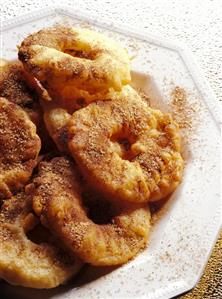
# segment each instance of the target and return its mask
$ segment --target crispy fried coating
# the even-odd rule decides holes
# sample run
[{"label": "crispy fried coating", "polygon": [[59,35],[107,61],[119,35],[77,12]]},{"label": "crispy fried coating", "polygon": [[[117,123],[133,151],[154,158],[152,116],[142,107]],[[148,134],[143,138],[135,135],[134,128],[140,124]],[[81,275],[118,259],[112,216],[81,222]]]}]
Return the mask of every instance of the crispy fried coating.
[{"label": "crispy fried coating", "polygon": [[[37,133],[40,137],[42,144],[41,152],[44,153],[49,150],[53,149],[53,143],[45,127],[43,119],[43,112],[38,99],[43,98],[43,93],[45,92],[35,78],[24,70],[22,63],[19,61],[8,61],[0,58],[0,96],[6,98],[11,102],[17,104],[23,108],[28,114],[33,123],[35,124],[37,129]],[[46,96],[44,94],[44,99]]]},{"label": "crispy fried coating", "polygon": [[41,162],[39,173],[33,184],[33,207],[37,215],[39,215],[42,222],[47,224],[66,245],[71,250],[85,261],[94,265],[116,265],[125,263],[136,255],[146,245],[150,227],[150,214],[148,206],[135,208],[126,207],[118,214],[112,218],[112,223],[100,225],[95,223],[89,219],[81,198],[82,192],[78,179],[78,175],[74,166],[70,159],[62,157],[52,159],[50,162]]},{"label": "crispy fried coating", "polygon": [[115,97],[108,101],[100,101],[89,104],[88,106],[75,112],[72,116],[67,125],[69,150],[75,159],[84,175],[92,186],[97,190],[105,194],[110,198],[133,202],[145,202],[149,200],[157,200],[164,197],[173,191],[181,181],[183,169],[183,160],[180,153],[180,137],[177,125],[169,114],[164,114],[158,110],[151,109],[136,93],[130,86],[124,87],[122,93],[115,94]]},{"label": "crispy fried coating", "polygon": [[19,49],[19,58],[23,63],[26,69],[39,80],[48,91],[52,97],[58,98],[62,101],[81,101],[82,99],[87,102],[98,99],[99,94],[106,92],[111,88],[120,91],[122,86],[129,83],[131,79],[130,72],[130,61],[127,52],[117,43],[111,39],[97,32],[85,29],[58,26],[44,29],[27,37],[22,43]]},{"label": "crispy fried coating", "polygon": [[38,154],[40,150],[41,144],[40,140],[36,132],[36,128],[25,111],[22,108],[15,104],[10,102],[4,98],[0,98],[0,199],[8,198],[12,196],[12,194],[22,188],[29,179],[35,166],[36,166]]},{"label": "crispy fried coating", "polygon": [[19,61],[8,61],[4,59],[0,59],[0,96],[5,98],[11,102],[16,104],[22,107],[29,115],[31,120],[37,125],[40,123],[40,107],[38,103],[36,98],[35,87],[35,79],[25,71],[21,62]]},{"label": "crispy fried coating", "polygon": [[[68,144],[68,134],[67,130],[66,125],[72,114],[77,110],[83,107],[77,107],[74,102],[73,106],[71,102],[67,103],[63,102],[54,99],[53,101],[41,101],[41,106],[43,107],[44,115],[44,120],[45,124],[50,136],[57,146],[58,149],[62,152],[68,153],[69,152],[67,144]],[[123,91],[119,92],[116,92],[112,90],[104,94],[103,100],[109,100],[118,97],[124,93]],[[134,91],[135,98],[140,96]],[[129,87],[124,87],[124,90],[128,90]],[[85,102],[82,102],[83,106],[85,105]]]},{"label": "crispy fried coating", "polygon": [[8,61],[4,59],[0,59],[0,97],[6,98],[10,101],[24,108],[26,107],[31,108],[33,104],[34,100],[32,90],[27,83],[25,76],[31,80],[31,76],[26,73],[21,62],[19,61]]},{"label": "crispy fried coating", "polygon": [[[38,220],[32,211],[32,195],[22,192],[4,202],[0,212],[0,276],[11,284],[34,288],[53,288],[66,281],[72,276],[80,270],[82,263],[79,259],[71,258],[58,247],[58,241],[55,245],[56,240],[49,234],[44,242],[38,244],[31,241],[27,236],[28,232],[37,224]],[[32,230],[30,233],[32,237]]]}]

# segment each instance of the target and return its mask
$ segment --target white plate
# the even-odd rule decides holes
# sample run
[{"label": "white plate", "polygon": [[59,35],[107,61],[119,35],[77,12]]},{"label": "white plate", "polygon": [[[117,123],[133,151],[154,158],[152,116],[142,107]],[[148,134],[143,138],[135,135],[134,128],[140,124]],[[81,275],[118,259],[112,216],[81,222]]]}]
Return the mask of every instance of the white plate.
[{"label": "white plate", "polygon": [[10,286],[2,282],[0,292],[4,297],[17,298],[67,298],[100,298],[104,299],[113,298],[148,298],[153,299],[170,298],[188,290],[195,286],[201,275],[217,236],[221,224],[220,205],[220,183],[219,176],[220,172],[219,115],[219,109],[215,98],[207,83],[197,69],[189,51],[183,46],[179,46],[157,37],[145,36],[137,31],[107,22],[102,22],[85,14],[71,11],[67,8],[56,7],[50,9],[38,11],[28,15],[10,20],[3,24],[2,33],[3,41],[2,56],[9,59],[15,58],[17,54],[16,47],[25,36],[39,29],[57,23],[68,23],[86,26],[90,25],[98,30],[103,31],[118,40],[129,49],[129,53],[136,56],[132,63],[134,83],[152,95],[152,102],[156,105],[168,108],[170,100],[170,93],[176,85],[183,87],[187,92],[189,105],[196,108],[197,127],[184,151],[187,163],[183,182],[172,196],[164,208],[161,218],[157,221],[153,227],[148,248],[134,260],[125,265],[110,271],[106,269],[92,269],[82,274],[85,283],[80,283],[61,287],[54,290],[39,291]]}]

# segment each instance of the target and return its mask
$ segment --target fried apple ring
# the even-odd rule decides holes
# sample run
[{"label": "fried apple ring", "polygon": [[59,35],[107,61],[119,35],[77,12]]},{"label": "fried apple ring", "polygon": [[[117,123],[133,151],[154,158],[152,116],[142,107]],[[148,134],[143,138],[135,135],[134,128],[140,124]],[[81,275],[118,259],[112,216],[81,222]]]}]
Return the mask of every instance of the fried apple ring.
[{"label": "fried apple ring", "polygon": [[3,98],[0,98],[0,199],[8,198],[12,196],[12,194],[22,188],[29,179],[35,166],[36,166],[38,154],[40,150],[41,144],[40,140],[36,132],[36,128],[25,111],[17,105]]},{"label": "fried apple ring", "polygon": [[40,108],[35,90],[36,84],[35,79],[25,71],[21,62],[19,61],[9,61],[4,59],[0,59],[0,96],[5,98],[11,102],[16,104],[23,108],[29,115],[31,120],[38,126],[40,122]]},{"label": "fried apple ring", "polygon": [[[67,102],[62,104],[62,102],[54,100],[50,102],[42,101],[41,104],[43,108],[44,114],[44,121],[49,134],[55,143],[60,151],[67,153],[69,152],[67,144],[68,144],[68,132],[66,126],[69,120],[76,109],[80,109],[80,107],[77,108],[76,105],[72,106],[71,101],[67,106]],[[136,98],[141,99],[137,92],[131,87],[127,85],[123,88],[121,92],[110,91],[104,95],[103,100],[108,100],[118,98],[123,96],[127,97],[130,93],[130,96]]]},{"label": "fried apple ring", "polygon": [[0,276],[11,284],[34,288],[52,288],[67,281],[72,276],[79,271],[83,263],[78,259],[68,257],[62,250],[58,248],[58,241],[55,246],[55,241],[51,235],[47,236],[47,241],[39,244],[33,243],[27,236],[27,231],[31,229],[36,224],[37,219],[32,212],[32,196],[22,192],[4,202],[0,214]]},{"label": "fried apple ring", "polygon": [[19,61],[8,61],[4,59],[0,59],[0,97],[4,97],[8,100],[18,105],[24,109],[28,114],[32,122],[36,125],[37,133],[42,141],[42,145],[41,152],[45,152],[53,148],[53,144],[44,125],[43,116],[43,112],[41,107],[39,103],[40,98],[42,98],[43,91],[40,86],[36,79],[26,72],[21,62]]},{"label": "fried apple ring", "polygon": [[24,108],[27,107],[31,108],[35,100],[34,99],[32,91],[25,78],[25,76],[29,76],[25,71],[21,62],[19,61],[8,61],[4,59],[0,59],[0,97],[6,98],[10,101]]},{"label": "fried apple ring", "polygon": [[89,104],[88,106],[75,112],[67,124],[69,149],[91,186],[105,194],[110,198],[133,202],[143,202],[157,200],[164,197],[173,191],[181,181],[183,169],[183,160],[180,153],[181,148],[179,130],[177,125],[169,114],[163,114],[161,111],[150,108],[146,102],[140,99],[130,87],[125,87],[122,93],[116,94],[114,99],[107,101],[100,101]]},{"label": "fried apple ring", "polygon": [[96,224],[88,218],[86,210],[83,205],[81,196],[82,192],[74,165],[68,158],[61,157],[52,159],[50,162],[44,162],[40,163],[40,168],[38,177],[34,180],[33,187],[33,207],[35,211],[40,217],[43,223],[47,223],[47,226],[62,240],[64,244],[78,256],[85,261],[93,265],[116,265],[125,263],[136,255],[139,251],[145,247],[150,229],[150,213],[148,207],[126,208],[121,211],[118,215],[112,218],[112,224],[106,224],[102,225]]},{"label": "fried apple ring", "polygon": [[96,93],[106,93],[111,87],[115,90],[121,90],[122,86],[129,83],[131,79],[130,74],[130,61],[127,52],[117,43],[111,39],[97,32],[86,29],[63,27],[60,26],[44,29],[27,37],[22,43],[19,49],[19,58],[23,63],[26,69],[34,75],[43,85],[49,92],[51,96],[61,100],[90,101],[98,99],[98,95],[91,96]]}]

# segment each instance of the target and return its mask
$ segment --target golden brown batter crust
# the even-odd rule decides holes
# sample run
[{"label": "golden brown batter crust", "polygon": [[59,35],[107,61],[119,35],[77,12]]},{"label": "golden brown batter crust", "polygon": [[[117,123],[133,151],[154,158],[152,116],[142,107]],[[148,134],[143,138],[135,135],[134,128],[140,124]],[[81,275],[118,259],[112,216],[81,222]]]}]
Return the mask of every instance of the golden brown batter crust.
[{"label": "golden brown batter crust", "polygon": [[37,244],[28,239],[26,232],[38,223],[38,219],[34,215],[32,211],[32,196],[24,193],[20,193],[15,196],[5,201],[1,209],[0,216],[0,277],[12,284],[17,285],[34,288],[53,288],[66,281],[77,272],[81,269],[82,262],[76,258],[77,259],[71,258],[58,247],[58,240],[55,244],[55,238],[49,235],[44,243]]},{"label": "golden brown batter crust", "polygon": [[[3,97],[8,99],[9,101],[19,105],[24,108],[24,107],[28,107],[31,108],[33,104],[34,100],[33,93],[31,89],[28,85],[26,80],[24,76],[25,76],[25,71],[21,62],[17,61],[10,61],[12,62],[2,59],[0,59],[0,97]],[[28,76],[27,72],[26,76]]]},{"label": "golden brown batter crust", "polygon": [[146,244],[150,228],[150,213],[148,207],[126,207],[116,216],[112,220],[112,224],[98,225],[88,218],[86,209],[84,208],[81,197],[81,188],[79,184],[75,168],[70,159],[62,158],[55,158],[49,162],[41,162],[39,174],[34,181],[33,188],[34,197],[33,202],[33,207],[35,211],[40,217],[43,223],[47,224],[67,246],[71,250],[85,261],[94,265],[116,265],[125,263],[136,255]]},{"label": "golden brown batter crust", "polygon": [[44,125],[43,116],[43,112],[38,99],[43,98],[43,93],[45,92],[35,78],[24,70],[22,63],[18,61],[8,61],[0,58],[0,96],[7,98],[9,101],[19,105],[27,112],[30,118],[37,128],[37,133],[40,137],[42,144],[41,152],[44,153],[49,150],[53,149],[53,143]]},{"label": "golden brown batter crust", "polygon": [[12,194],[22,188],[29,179],[35,166],[36,166],[38,154],[40,150],[41,144],[40,140],[36,133],[36,129],[34,125],[27,114],[22,108],[15,104],[10,102],[4,98],[0,98],[0,199],[8,198],[12,196]]},{"label": "golden brown batter crust", "polygon": [[95,99],[91,94],[106,92],[111,88],[117,90],[121,90],[122,86],[129,83],[131,79],[130,74],[130,64],[127,52],[123,49],[115,42],[107,37],[96,32],[84,29],[57,26],[41,30],[27,37],[22,43],[19,49],[19,58],[23,63],[26,69],[42,82],[44,86],[50,93],[52,97],[61,98],[61,100],[76,100],[83,98],[89,101]]},{"label": "golden brown batter crust", "polygon": [[126,86],[121,93],[116,93],[114,97],[108,101],[100,101],[90,104],[86,107],[75,112],[67,124],[69,149],[91,186],[105,194],[110,198],[120,199],[124,201],[139,202],[144,202],[150,200],[156,200],[166,196],[174,190],[181,180],[183,169],[183,160],[180,153],[180,138],[177,124],[174,122],[169,114],[164,114],[158,110],[151,109],[136,93],[131,87]]}]

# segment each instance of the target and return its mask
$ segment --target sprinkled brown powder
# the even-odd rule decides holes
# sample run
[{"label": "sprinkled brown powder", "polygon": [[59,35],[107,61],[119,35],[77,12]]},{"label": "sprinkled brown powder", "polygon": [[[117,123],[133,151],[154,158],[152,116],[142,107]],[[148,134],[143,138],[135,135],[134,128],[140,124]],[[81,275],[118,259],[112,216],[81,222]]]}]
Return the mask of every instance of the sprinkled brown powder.
[{"label": "sprinkled brown powder", "polygon": [[175,120],[178,124],[181,129],[190,129],[192,128],[193,118],[195,111],[194,107],[190,106],[190,105],[187,100],[187,96],[186,91],[182,88],[178,86],[176,86],[171,93],[172,98],[171,102],[171,106],[172,114]]},{"label": "sprinkled brown powder", "polygon": [[185,149],[187,145],[192,144],[195,139],[195,132],[198,126],[200,110],[200,104],[196,101],[191,101],[193,96],[195,100],[195,96],[191,94],[188,94],[184,89],[178,86],[175,86],[171,92],[171,99],[169,107],[169,111],[173,117],[173,119],[177,122],[179,126],[182,139],[182,144],[184,145],[184,149]]}]

